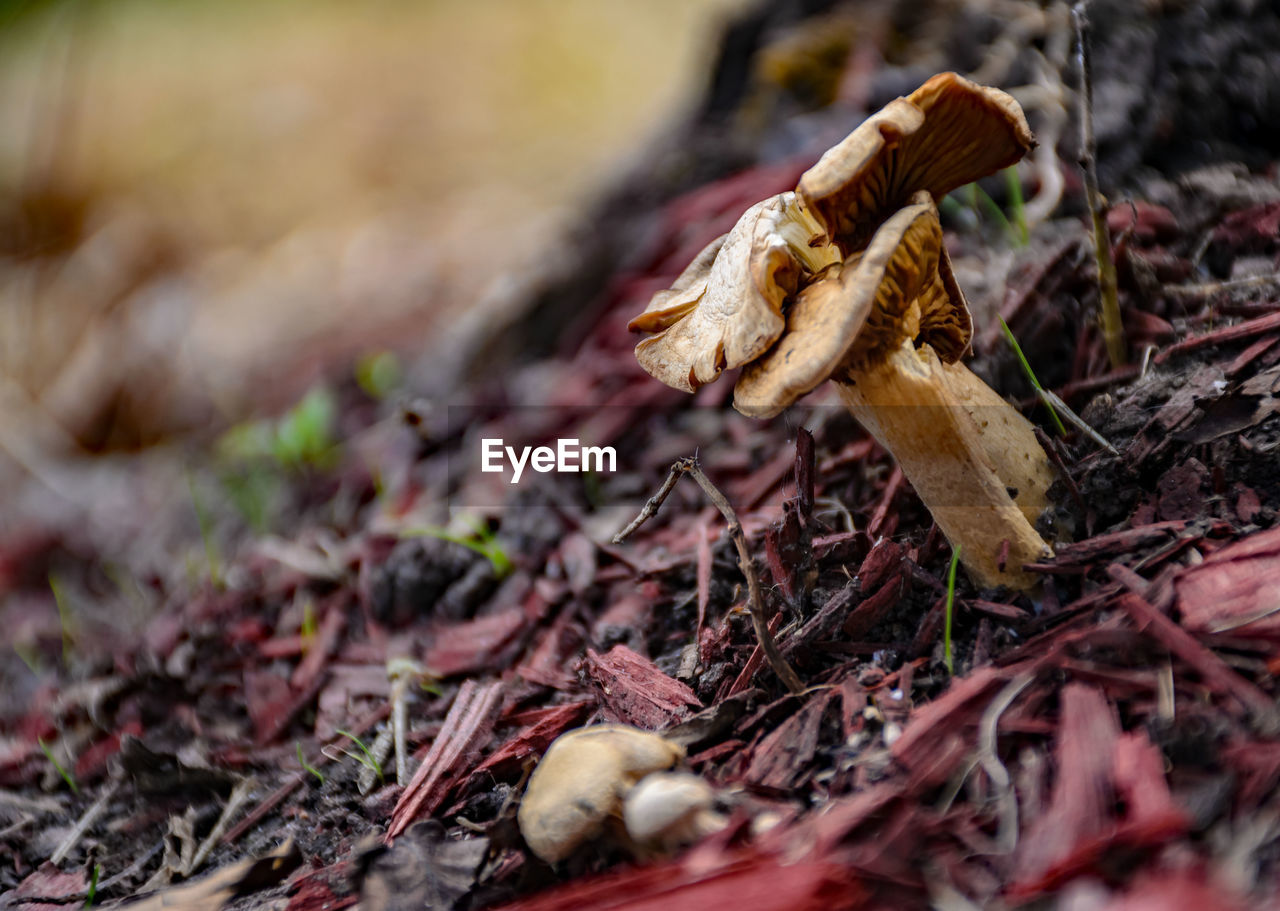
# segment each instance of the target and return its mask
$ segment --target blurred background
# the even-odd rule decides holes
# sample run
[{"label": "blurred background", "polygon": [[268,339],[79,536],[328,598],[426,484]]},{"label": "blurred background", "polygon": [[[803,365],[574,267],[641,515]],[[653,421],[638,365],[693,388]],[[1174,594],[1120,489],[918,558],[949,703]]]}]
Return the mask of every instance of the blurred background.
[{"label": "blurred background", "polygon": [[[654,420],[654,438],[685,446],[664,422],[686,397],[651,382],[635,364],[627,320],[751,203],[783,190],[867,114],[946,69],[1007,89],[1023,106],[1041,145],[1031,157],[966,194],[941,201],[953,261],[980,326],[1004,297],[1009,277],[1082,231],[1072,28],[1067,0],[371,0],[358,4],[321,0],[0,0],[0,595],[19,582],[48,597],[51,551],[166,568],[177,540],[210,546],[219,512],[238,511],[221,533],[228,551],[240,545],[237,521],[279,531],[313,504],[334,527],[352,527],[365,496],[393,511],[424,502],[443,509],[457,479],[433,474],[461,432],[446,413],[460,405],[472,433],[492,422],[513,433],[513,405],[544,432],[553,410],[573,406],[603,442],[635,428],[637,408]],[[1209,185],[1228,208],[1280,199],[1273,162],[1280,143],[1280,17],[1259,0],[1093,1],[1095,122],[1102,189],[1178,208],[1182,196]],[[1044,381],[1064,383],[1078,361],[1072,336],[1047,323],[1024,328],[1023,345],[1045,344]],[[1013,204],[1014,186],[1030,240],[1021,253],[1001,212]],[[648,494],[644,478],[628,475],[634,489],[605,491],[617,501]],[[1194,233],[1209,230],[1218,202],[1187,222]],[[342,442],[349,476],[328,477]],[[725,383],[695,401],[721,408]],[[1207,250],[1216,277],[1241,277]]]},{"label": "blurred background", "polygon": [[0,448],[27,461],[70,450],[113,451],[142,447],[188,431],[221,428],[254,412],[278,410],[296,400],[316,377],[370,350],[446,351],[464,342],[454,336],[495,317],[565,241],[568,226],[699,94],[723,21],[742,0],[377,0],[356,4],[330,0],[50,2],[0,2]]}]

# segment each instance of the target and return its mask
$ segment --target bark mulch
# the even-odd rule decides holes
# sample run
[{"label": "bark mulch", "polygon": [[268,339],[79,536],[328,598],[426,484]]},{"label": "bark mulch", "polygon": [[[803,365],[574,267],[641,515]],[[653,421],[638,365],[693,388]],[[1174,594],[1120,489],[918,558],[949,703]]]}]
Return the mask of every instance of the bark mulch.
[{"label": "bark mulch", "polygon": [[[499,380],[475,385],[465,409],[418,403],[399,414],[343,391],[347,428],[374,447],[379,473],[350,446],[341,464],[296,481],[287,538],[250,537],[217,575],[143,581],[161,605],[136,642],[47,641],[37,679],[0,718],[0,908],[57,908],[153,893],[135,907],[638,909],[997,908],[1271,908],[1280,889],[1280,708],[1274,676],[1280,665],[1280,296],[1276,201],[1257,198],[1273,176],[1160,181],[1109,210],[1132,364],[1111,368],[1097,326],[1091,247],[1079,217],[1049,224],[1034,245],[1017,252],[998,308],[1042,379],[1113,447],[1075,431],[1057,437],[992,320],[980,320],[973,367],[1040,422],[1060,474],[1046,531],[1061,542],[1032,595],[976,590],[961,576],[954,596],[953,672],[943,655],[949,548],[891,459],[824,395],[770,423],[734,414],[727,382],[686,397],[651,380],[635,363],[624,323],[747,204],[791,186],[807,160],[757,165],[654,202],[646,238],[598,294],[556,356],[510,367]],[[562,731],[604,721],[663,731],[687,747],[690,767],[726,794],[730,825],[681,854],[638,861],[605,838],[554,869],[526,851],[513,819],[533,761]],[[681,458],[694,455],[740,516],[778,645],[807,688],[791,694],[762,659],[745,605],[747,589],[722,518],[694,484],[678,484],[655,517],[620,546],[609,542]],[[618,449],[620,471],[596,476],[540,476],[506,494],[464,458],[486,436],[517,444],[569,437]],[[63,553],[54,540],[39,551],[60,570],[61,600],[123,599],[93,555]],[[485,524],[465,542],[405,531],[447,519],[445,505],[474,513]],[[400,703],[411,767],[397,784],[390,729]],[[14,570],[1,577],[9,598],[34,598],[48,580]],[[947,236],[959,259],[998,247],[962,225]],[[31,554],[7,544],[0,567]]]}]

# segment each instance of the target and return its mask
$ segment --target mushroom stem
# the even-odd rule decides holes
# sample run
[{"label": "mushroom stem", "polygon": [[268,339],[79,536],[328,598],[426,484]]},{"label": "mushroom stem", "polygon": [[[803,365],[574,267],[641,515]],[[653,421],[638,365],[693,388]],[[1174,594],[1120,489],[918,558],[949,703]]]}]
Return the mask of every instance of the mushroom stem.
[{"label": "mushroom stem", "polygon": [[1052,471],[1028,421],[960,363],[944,365],[927,343],[917,349],[909,342],[838,380],[841,396],[856,419],[891,453],[951,544],[961,548],[960,559],[975,583],[982,587],[1032,588],[1038,577],[1022,570],[1022,564],[1041,560],[1052,551],[1032,526],[1044,506]]}]

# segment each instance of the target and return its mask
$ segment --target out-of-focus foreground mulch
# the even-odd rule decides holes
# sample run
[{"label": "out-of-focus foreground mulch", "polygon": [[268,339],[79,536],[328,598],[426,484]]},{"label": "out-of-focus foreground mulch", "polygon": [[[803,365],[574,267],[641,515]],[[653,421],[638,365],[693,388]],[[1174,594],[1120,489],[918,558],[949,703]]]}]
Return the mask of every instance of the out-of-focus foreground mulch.
[{"label": "out-of-focus foreground mulch", "polygon": [[[733,174],[630,199],[645,216],[618,230],[632,249],[571,323],[553,321],[561,352],[475,386],[466,411],[418,400],[400,414],[349,389],[342,393],[345,459],[295,482],[288,536],[250,538],[211,580],[139,579],[141,596],[161,604],[139,637],[76,643],[74,624],[50,625],[28,658],[36,668],[65,660],[77,673],[35,675],[0,718],[0,884],[8,907],[31,909],[82,903],[94,878],[99,902],[150,889],[180,907],[643,909],[976,908],[1266,908],[1279,883],[1280,710],[1273,675],[1280,662],[1280,415],[1280,272],[1276,172],[1221,165],[1165,176],[1126,171],[1132,197],[1109,210],[1133,364],[1112,370],[1099,337],[1090,243],[1079,216],[1042,224],[1019,251],[957,220],[947,242],[988,303],[1004,317],[1043,380],[1115,447],[1111,453],[1082,433],[1045,438],[1062,472],[1053,519],[1059,545],[1035,597],[957,587],[952,676],[942,646],[948,548],[890,459],[842,413],[817,404],[769,423],[733,414],[724,382],[690,399],[651,380],[635,365],[624,323],[748,204],[793,185],[835,124],[852,125],[838,105],[821,117],[781,119],[805,137]],[[525,851],[513,821],[525,769],[561,731],[601,720],[667,731],[687,745],[692,769],[735,795],[730,827],[681,854],[638,864],[605,843],[552,870]],[[810,688],[791,696],[761,662],[744,609],[744,583],[720,518],[692,485],[677,488],[654,519],[623,546],[605,543],[680,457],[694,453],[743,518],[782,650]],[[617,474],[524,484],[509,498],[459,461],[483,437],[536,441],[569,436],[618,449]],[[0,554],[8,598],[42,598],[53,570],[64,610],[91,601],[124,609],[127,592],[91,554],[68,553],[58,540],[8,541]],[[359,741],[373,746],[392,709],[387,659],[416,658],[436,683],[409,691],[407,745],[421,764],[406,787],[393,784],[392,762],[362,793]],[[897,26],[887,15],[882,33],[853,39],[833,67],[862,104],[912,76],[911,67],[873,59]],[[979,313],[974,366],[1005,394],[1035,402],[990,314]],[[778,112],[802,96],[775,62],[776,98],[762,76],[734,110]],[[450,503],[484,518],[472,547],[417,531],[447,522]],[[803,36],[806,23],[764,18],[752,60],[788,60],[775,33]],[[1067,213],[1081,211],[1073,165],[1057,161]],[[707,115],[698,140],[750,134]],[[542,334],[555,305],[546,301],[523,329]],[[1028,173],[1028,196],[1044,186],[1040,164]],[[475,552],[496,545],[511,565]]]}]

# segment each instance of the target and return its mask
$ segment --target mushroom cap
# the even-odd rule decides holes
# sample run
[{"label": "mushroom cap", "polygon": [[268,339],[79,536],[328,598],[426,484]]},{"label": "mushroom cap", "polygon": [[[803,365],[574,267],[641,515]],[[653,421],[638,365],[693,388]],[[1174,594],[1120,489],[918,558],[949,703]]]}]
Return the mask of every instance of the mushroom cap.
[{"label": "mushroom cap", "polygon": [[702,778],[687,772],[667,772],[648,775],[631,790],[624,803],[623,818],[627,832],[636,841],[641,843],[678,842],[701,834],[696,818],[710,810],[715,800],[715,791]]},{"label": "mushroom cap", "polygon": [[632,331],[658,332],[669,327],[696,307],[706,290],[711,267],[729,235],[727,233],[718,237],[705,246],[678,277],[671,287],[654,295],[645,310],[628,324],[628,329]]},{"label": "mushroom cap", "polygon": [[952,190],[1017,162],[1036,144],[1020,105],[1008,93],[972,82],[952,72],[937,74],[909,95],[895,100],[865,121],[803,174],[796,188],[808,206],[846,250],[858,248],[885,217],[901,208],[917,190],[927,190],[936,201]]},{"label": "mushroom cap", "polygon": [[623,725],[599,725],[567,732],[550,745],[531,777],[516,819],[522,834],[533,853],[550,864],[563,859],[587,839],[598,833],[608,817],[620,815],[623,798],[638,779],[651,772],[670,769],[684,757],[684,748],[658,735]]},{"label": "mushroom cap", "polygon": [[793,256],[785,234],[797,224],[798,198],[788,191],[749,207],[713,253],[714,243],[703,250],[670,290],[656,294],[646,311],[629,323],[632,329],[658,332],[637,344],[635,357],[648,373],[670,386],[689,392],[716,379],[724,369],[737,367],[761,355],[783,330],[782,301],[796,290],[802,269]]},{"label": "mushroom cap", "polygon": [[931,344],[948,362],[958,359],[968,346],[972,328],[967,306],[949,271],[936,208],[927,193],[921,192],[876,231],[869,245],[801,290],[786,314],[786,331],[770,351],[744,369],[735,388],[735,409],[751,417],[772,417],[832,375],[896,349],[905,340],[919,338]]}]

